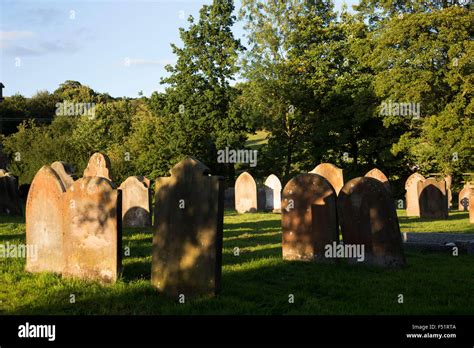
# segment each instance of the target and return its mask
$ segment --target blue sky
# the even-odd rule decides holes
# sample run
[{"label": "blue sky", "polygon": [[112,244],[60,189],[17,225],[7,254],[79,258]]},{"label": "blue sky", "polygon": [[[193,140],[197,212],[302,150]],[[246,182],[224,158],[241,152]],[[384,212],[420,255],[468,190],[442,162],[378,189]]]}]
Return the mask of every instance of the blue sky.
[{"label": "blue sky", "polygon": [[[161,77],[166,76],[165,65],[176,61],[169,43],[180,43],[178,28],[186,26],[186,19],[190,14],[197,18],[200,7],[213,1],[187,0],[176,1],[166,0],[87,0],[83,1],[7,0],[0,0],[0,81],[5,84],[4,95],[9,96],[18,93],[29,97],[39,90],[54,91],[64,80],[76,80],[100,92],[106,92],[115,97],[127,96],[135,98],[140,90],[148,97],[153,91],[165,89],[159,84]],[[239,39],[243,37],[242,23],[237,23],[234,28],[234,33]],[[344,0],[348,6],[356,4],[359,0]],[[336,0],[336,8],[340,8],[343,0]],[[240,1],[236,1],[236,10],[240,5]]]}]

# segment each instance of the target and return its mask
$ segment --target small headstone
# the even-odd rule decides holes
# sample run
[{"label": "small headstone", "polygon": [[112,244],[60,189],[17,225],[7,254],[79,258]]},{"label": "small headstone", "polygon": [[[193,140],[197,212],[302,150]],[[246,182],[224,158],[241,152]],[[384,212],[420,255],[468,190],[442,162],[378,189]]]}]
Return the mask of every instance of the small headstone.
[{"label": "small headstone", "polygon": [[151,202],[150,191],[144,177],[137,176],[133,176],[128,178],[121,184],[119,188],[122,192],[122,226],[140,227],[151,226]]},{"label": "small headstone", "polygon": [[363,245],[365,252],[364,263],[385,266],[396,266],[406,264],[402,249],[402,240],[395,206],[390,192],[386,189],[381,181],[370,177],[360,177],[351,180],[345,184],[338,197],[338,213],[344,245],[358,246]]},{"label": "small headstone", "polygon": [[265,209],[270,210],[276,213],[281,212],[281,194],[282,186],[280,181],[276,175],[272,174],[267,177],[264,183],[265,195]]},{"label": "small headstone", "polygon": [[243,172],[237,179],[235,185],[235,208],[238,213],[255,212],[257,209],[257,187],[255,181],[251,175],[247,172]]},{"label": "small headstone", "polygon": [[266,195],[267,195],[265,187],[258,187],[257,190],[257,210],[260,211],[266,211]]},{"label": "small headstone", "polygon": [[228,187],[230,188],[225,189],[224,198],[224,208],[226,209],[230,209],[235,210],[235,191],[234,187]]},{"label": "small headstone", "polygon": [[66,190],[69,187],[73,184],[76,177],[74,173],[74,170],[72,166],[64,162],[60,161],[56,161],[51,164],[51,168],[54,170],[61,180]]},{"label": "small headstone", "polygon": [[458,199],[459,201],[458,206],[458,210],[463,211],[468,211],[469,209],[469,199],[470,195],[474,193],[474,187],[472,187],[468,184],[463,187],[463,189],[459,192]]},{"label": "small headstone", "polygon": [[406,193],[405,197],[406,199],[406,215],[411,216],[420,217],[419,202],[418,190],[417,183],[425,179],[421,174],[417,173],[412,173],[407,179],[405,183],[405,187]]},{"label": "small headstone", "polygon": [[74,182],[64,194],[61,204],[63,215],[63,233],[65,262],[64,275],[68,277],[76,277],[84,279],[97,280],[106,283],[116,282],[121,266],[121,201],[120,190],[115,190],[109,180],[99,177],[84,177]]},{"label": "small headstone", "polygon": [[323,177],[332,185],[338,195],[344,184],[343,174],[343,170],[334,165],[330,163],[322,163],[317,166],[311,171],[308,173],[312,173],[320,175]]},{"label": "small headstone", "polygon": [[64,265],[63,250],[63,230],[61,204],[62,195],[66,190],[60,178],[54,170],[48,166],[43,166],[36,174],[31,184],[26,204],[26,243],[36,248],[36,253],[35,257],[27,257],[26,264],[26,270],[30,272],[49,272],[62,273]]},{"label": "small headstone", "polygon": [[152,273],[151,277],[152,285],[168,295],[176,297],[180,295],[187,297],[198,295],[214,295],[219,291],[221,274],[222,257],[224,182],[222,177],[209,175],[209,169],[198,160],[188,157],[174,166],[171,170],[171,177],[161,177],[156,180],[155,230],[153,239],[152,254]]},{"label": "small headstone", "polygon": [[337,219],[337,207],[336,202],[337,196],[335,191],[331,184],[323,177],[316,174],[309,173],[298,175],[290,180],[286,185],[283,191],[282,198],[282,245],[283,259],[288,260],[301,260],[308,261],[325,259],[325,246],[339,241],[339,233]]},{"label": "small headstone", "polygon": [[417,183],[420,211],[420,217],[424,218],[439,219],[448,219],[448,207],[446,189],[446,183],[443,178],[441,181],[434,178],[428,178]]},{"label": "small headstone", "polygon": [[378,169],[376,167],[365,174],[365,177],[370,177],[378,180],[383,183],[385,188],[391,193],[392,193],[391,186],[388,179],[384,173]]},{"label": "small headstone", "polygon": [[109,158],[107,155],[100,153],[94,153],[89,160],[88,164],[84,171],[83,176],[86,177],[100,177],[108,179],[109,181],[113,181],[111,177],[111,163]]},{"label": "small headstone", "polygon": [[0,168],[0,213],[5,213],[9,215],[18,215],[22,214],[22,211],[19,194],[18,183],[17,178],[4,170]]}]

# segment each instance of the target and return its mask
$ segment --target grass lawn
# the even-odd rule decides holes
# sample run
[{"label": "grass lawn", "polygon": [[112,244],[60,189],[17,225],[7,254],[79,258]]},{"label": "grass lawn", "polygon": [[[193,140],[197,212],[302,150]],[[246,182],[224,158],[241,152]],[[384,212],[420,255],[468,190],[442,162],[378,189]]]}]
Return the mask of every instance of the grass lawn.
[{"label": "grass lawn", "polygon": [[[122,278],[114,285],[102,286],[96,283],[62,278],[53,274],[29,274],[23,271],[25,259],[0,259],[0,313],[5,314],[262,314],[266,315],[293,314],[474,314],[474,257],[470,255],[451,256],[447,254],[406,251],[408,265],[402,269],[387,269],[373,268],[361,265],[303,263],[283,261],[281,255],[280,214],[262,213],[241,215],[228,211],[225,216],[223,258],[222,291],[218,298],[204,298],[189,300],[184,304],[159,294],[150,284],[152,229],[125,229],[123,245],[131,248],[131,257],[124,257]],[[452,212],[448,221],[427,221],[403,216],[404,212],[399,211],[402,232],[452,232],[463,233],[474,232],[468,221],[468,213]],[[0,243],[25,243],[25,225],[23,219],[0,216]],[[404,295],[404,304],[397,303],[399,293]],[[234,256],[234,250],[237,246],[240,250],[240,256]],[[288,300],[290,294],[294,295],[295,301],[291,304]],[[72,293],[75,297],[75,303],[70,303]]]}]

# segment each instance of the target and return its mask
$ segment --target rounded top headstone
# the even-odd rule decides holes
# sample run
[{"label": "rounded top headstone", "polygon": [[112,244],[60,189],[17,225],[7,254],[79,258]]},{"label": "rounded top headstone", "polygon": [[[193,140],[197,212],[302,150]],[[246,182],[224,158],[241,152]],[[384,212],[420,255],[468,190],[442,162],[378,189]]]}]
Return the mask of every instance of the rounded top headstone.
[{"label": "rounded top headstone", "polygon": [[109,158],[107,155],[100,153],[94,153],[89,160],[88,164],[84,171],[83,176],[86,177],[101,177],[112,181],[111,174],[111,163]]},{"label": "rounded top headstone", "polygon": [[338,195],[344,184],[343,173],[343,169],[339,168],[333,164],[329,163],[322,163],[317,165],[313,170],[308,173],[311,173],[320,175],[324,177],[332,186]]}]

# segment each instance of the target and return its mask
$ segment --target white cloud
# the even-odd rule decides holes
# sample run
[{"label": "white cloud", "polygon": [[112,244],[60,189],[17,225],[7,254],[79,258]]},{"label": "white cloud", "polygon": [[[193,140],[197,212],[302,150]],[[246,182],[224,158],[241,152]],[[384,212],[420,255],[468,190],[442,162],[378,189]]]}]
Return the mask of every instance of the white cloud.
[{"label": "white cloud", "polygon": [[25,31],[0,31],[0,41],[13,41],[26,38],[31,38],[31,37],[35,36],[35,32]]},{"label": "white cloud", "polygon": [[157,65],[164,66],[168,64],[173,64],[175,61],[171,59],[161,59],[155,60],[139,58],[131,58],[127,57],[123,59],[122,64],[124,67],[137,66],[150,66]]}]

